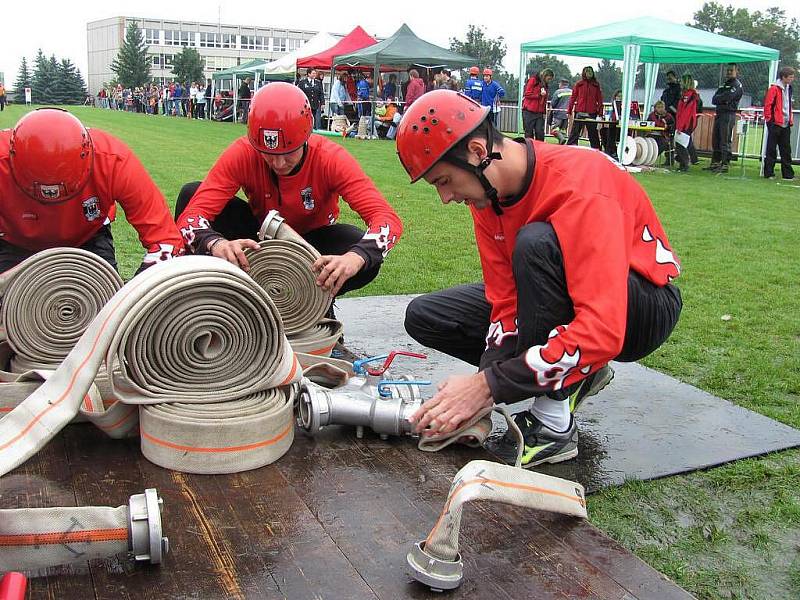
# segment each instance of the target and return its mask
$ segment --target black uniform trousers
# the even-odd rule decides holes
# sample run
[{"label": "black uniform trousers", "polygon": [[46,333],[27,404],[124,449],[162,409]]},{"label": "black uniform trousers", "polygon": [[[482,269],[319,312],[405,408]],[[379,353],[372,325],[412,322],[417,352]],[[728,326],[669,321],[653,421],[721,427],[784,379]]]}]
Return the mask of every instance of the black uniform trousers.
[{"label": "black uniform trousers", "polygon": [[[243,239],[257,240],[257,235],[261,225],[254,215],[248,202],[234,196],[211,224],[213,229],[228,240]],[[350,224],[335,224],[306,232],[301,236],[322,255],[342,255],[349,251],[364,235],[364,231]],[[381,262],[370,268],[363,269],[345,282],[338,294],[342,295],[349,291],[362,288],[376,278],[380,269]],[[183,185],[176,202],[175,215],[176,220],[185,209],[201,182],[193,182]]]},{"label": "black uniform trousers", "polygon": [[[106,225],[101,227],[97,233],[79,248],[95,254],[110,264],[114,269],[118,271],[112,234],[110,225]],[[12,245],[4,241],[0,240],[0,272],[3,272],[15,266],[37,252]]]},{"label": "black uniform trousers", "polygon": [[[485,339],[490,323],[491,307],[485,297],[484,283],[468,284],[420,296],[411,301],[406,310],[405,327],[409,335],[420,343],[484,369],[494,361],[519,356],[532,346],[545,344],[551,331],[557,326],[569,324],[574,318],[574,307],[567,289],[562,252],[554,229],[549,223],[531,223],[519,230],[512,258],[513,273],[517,290],[517,317],[518,335],[495,352],[485,350]],[[634,271],[630,271],[628,278],[627,321],[624,345],[615,360],[626,362],[636,361],[648,355],[664,343],[677,323],[683,305],[678,288],[671,284],[660,288]],[[572,391],[568,389],[547,394],[558,399],[565,399]]]},{"label": "black uniform trousers", "polygon": [[731,157],[731,149],[733,129],[735,124],[736,116],[736,112],[722,112],[716,114],[712,135],[712,164],[729,164]]},{"label": "black uniform trousers", "polygon": [[767,134],[766,152],[764,164],[764,177],[770,177],[774,175],[774,169],[777,158],[777,152],[780,152],[781,175],[785,179],[792,179],[794,176],[794,171],[792,166],[791,143],[790,137],[791,131],[791,126],[783,127],[773,123],[767,123],[768,135]]},{"label": "black uniform trousers", "polygon": [[[601,144],[596,121],[582,121],[575,118],[567,143],[569,145],[576,145],[585,125],[586,128],[591,147],[595,149],[601,149]],[[598,116],[594,113],[590,113],[587,118],[594,120]]]}]

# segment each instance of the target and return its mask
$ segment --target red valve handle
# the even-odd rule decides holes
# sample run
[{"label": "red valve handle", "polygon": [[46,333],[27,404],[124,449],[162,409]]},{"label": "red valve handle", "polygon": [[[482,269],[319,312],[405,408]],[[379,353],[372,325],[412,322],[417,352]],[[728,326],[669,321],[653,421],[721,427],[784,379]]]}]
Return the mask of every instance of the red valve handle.
[{"label": "red valve handle", "polygon": [[405,356],[423,359],[427,359],[427,355],[423,354],[406,351],[391,351],[381,367],[367,367],[367,372],[371,375],[375,376],[382,375],[389,367],[396,356]]},{"label": "red valve handle", "polygon": [[0,600],[24,600],[27,584],[27,580],[25,576],[17,572],[7,572],[0,580]]}]

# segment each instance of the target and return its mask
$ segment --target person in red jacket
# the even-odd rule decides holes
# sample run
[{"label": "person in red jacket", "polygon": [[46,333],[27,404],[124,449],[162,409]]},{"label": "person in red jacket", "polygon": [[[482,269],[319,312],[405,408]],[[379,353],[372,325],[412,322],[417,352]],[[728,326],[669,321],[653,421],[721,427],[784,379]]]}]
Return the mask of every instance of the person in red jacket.
[{"label": "person in red jacket", "polygon": [[61,109],[43,108],[28,113],[19,120],[13,130],[0,130],[0,271],[5,271],[36,252],[55,247],[81,248],[96,254],[117,269],[111,226],[116,214],[116,202],[122,206],[127,220],[135,229],[146,252],[140,270],[183,253],[182,239],[172,219],[164,197],[131,150],[115,137],[98,129],[87,129],[75,116]]},{"label": "person in red jacket", "polygon": [[774,168],[777,157],[777,150],[780,149],[781,171],[783,179],[794,179],[794,173],[792,164],[790,133],[793,123],[792,100],[792,86],[795,76],[795,69],[787,66],[782,68],[778,74],[778,80],[769,87],[764,102],[764,116],[768,131],[764,164],[764,177],[768,179],[774,177]]},{"label": "person in red jacket", "polygon": [[421,96],[426,93],[425,89],[425,85],[418,72],[415,68],[409,71],[409,77],[410,79],[406,91],[404,101],[405,99],[405,110],[409,107]]},{"label": "person in red jacket", "polygon": [[585,126],[587,131],[591,147],[599,150],[601,146],[597,128],[596,118],[603,116],[603,94],[599,83],[596,78],[592,67],[588,66],[582,70],[581,80],[574,85],[568,109],[568,113],[574,116],[574,122],[566,145],[576,145]]},{"label": "person in red jacket", "polygon": [[678,170],[682,172],[688,171],[689,167],[692,141],[691,136],[697,124],[700,99],[695,87],[695,82],[691,73],[685,73],[681,79],[682,93],[678,104],[675,125],[676,132],[675,141],[676,158],[679,165]]},{"label": "person in red jacket", "polygon": [[[635,361],[649,354],[665,341],[677,322],[682,305],[679,290],[671,283],[680,273],[680,265],[649,198],[637,181],[607,155],[584,148],[505,138],[493,127],[487,110],[461,94],[435,90],[418,101],[401,122],[397,136],[398,156],[413,182],[423,178],[435,187],[443,203],[467,204],[471,212],[484,281],[416,297],[406,308],[405,328],[419,342],[476,365],[480,370],[474,375],[449,377],[411,418],[420,433],[449,433],[493,403],[512,403],[535,397],[532,408],[514,417],[525,437],[523,463],[527,468],[543,462],[557,462],[577,456],[577,430],[572,412],[582,400],[603,388],[612,377],[609,360]],[[506,439],[494,451],[514,462],[514,443]],[[439,125],[423,130],[433,117]]]},{"label": "person in red jacket", "polygon": [[551,69],[547,68],[538,73],[532,73],[526,83],[523,96],[523,108],[522,112],[523,126],[525,137],[534,138],[540,141],[544,141],[544,131],[545,115],[547,110],[548,92],[549,83],[553,80],[554,75]]},{"label": "person in red jacket", "polygon": [[[250,266],[242,250],[259,247],[255,241],[260,225],[270,210],[277,210],[286,222],[323,255],[313,265],[319,285],[333,296],[363,287],[377,276],[383,260],[403,233],[400,219],[351,155],[339,145],[323,137],[311,134],[313,118],[308,99],[300,89],[288,83],[276,82],[264,86],[253,96],[246,135],[238,139],[222,154],[203,181],[184,185],[176,202],[177,223],[188,249],[195,253],[217,256],[248,270]],[[366,232],[352,225],[338,223],[340,195],[368,226]],[[241,188],[249,202],[234,196]]]}]

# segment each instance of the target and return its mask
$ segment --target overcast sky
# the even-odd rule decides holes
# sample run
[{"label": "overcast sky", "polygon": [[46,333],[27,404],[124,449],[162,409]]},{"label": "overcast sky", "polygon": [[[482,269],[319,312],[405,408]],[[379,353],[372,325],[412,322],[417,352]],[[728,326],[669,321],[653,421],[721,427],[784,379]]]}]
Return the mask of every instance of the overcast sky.
[{"label": "overcast sky", "polygon": [[[86,39],[86,22],[116,16],[127,16],[214,22],[238,25],[258,25],[346,33],[359,24],[370,34],[389,37],[403,21],[419,36],[433,43],[448,47],[450,36],[463,39],[469,23],[484,25],[489,36],[504,36],[508,47],[505,66],[514,72],[518,69],[519,45],[524,42],[635,17],[651,15],[681,23],[692,20],[692,14],[704,4],[701,0],[675,0],[653,3],[612,3],[580,0],[539,2],[477,2],[446,0],[403,0],[380,2],[338,2],[315,0],[288,2],[272,0],[257,3],[192,0],[185,2],[152,1],[120,2],[29,0],[20,2],[7,0],[1,10],[3,25],[0,35],[0,72],[4,73],[8,85],[14,84],[22,55],[32,60],[40,46],[47,55],[71,59],[86,77],[87,58]],[[788,16],[800,19],[800,2],[783,0],[722,1],[754,11],[777,5],[786,9]]]}]

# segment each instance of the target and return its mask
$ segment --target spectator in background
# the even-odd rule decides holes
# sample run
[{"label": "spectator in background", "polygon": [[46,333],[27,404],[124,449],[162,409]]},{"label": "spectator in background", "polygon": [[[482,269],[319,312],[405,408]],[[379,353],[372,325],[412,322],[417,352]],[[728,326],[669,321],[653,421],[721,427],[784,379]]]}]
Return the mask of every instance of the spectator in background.
[{"label": "spectator in background", "polygon": [[764,116],[768,132],[764,165],[764,177],[769,179],[774,177],[774,168],[777,157],[777,151],[780,150],[781,172],[783,179],[794,179],[791,151],[790,132],[793,122],[792,106],[793,96],[793,83],[796,73],[794,68],[786,66],[779,71],[777,81],[769,87],[764,102]]},{"label": "spectator in background", "polygon": [[182,100],[183,90],[180,82],[175,82],[175,85],[171,95],[172,101],[172,112],[173,116],[181,116],[182,104]]},{"label": "spectator in background", "polygon": [[595,149],[600,149],[600,141],[598,133],[596,119],[603,114],[603,93],[591,66],[587,66],[582,71],[581,80],[575,83],[567,111],[575,117],[567,143],[569,145],[576,145],[585,126],[587,131],[591,147]]},{"label": "spectator in background", "polygon": [[712,158],[710,166],[706,169],[719,173],[727,173],[731,155],[731,145],[736,113],[738,109],[738,104],[743,94],[743,88],[741,83],[738,79],[738,64],[731,63],[726,66],[726,81],[717,90],[711,100],[716,109],[715,121],[712,136]]},{"label": "spectator in background", "polygon": [[316,69],[311,69],[306,71],[306,77],[300,80],[297,85],[305,94],[308,99],[312,110],[314,123],[314,129],[321,129],[321,109],[324,103],[324,93],[322,83],[318,77],[318,73]]},{"label": "spectator in background", "polygon": [[0,81],[0,111],[1,113],[4,109],[6,102],[6,91],[4,85],[2,81]]},{"label": "spectator in background", "polygon": [[491,117],[494,125],[497,126],[500,112],[500,99],[505,96],[505,90],[499,83],[493,80],[493,70],[486,67],[483,71],[483,84],[481,104],[484,106],[489,106],[491,111]]},{"label": "spectator in background", "polygon": [[345,81],[345,85],[347,92],[348,96],[351,100],[355,100],[357,97],[357,90],[356,81],[353,72],[348,72]]},{"label": "spectator in background", "polygon": [[[676,131],[675,140],[676,159],[679,164],[678,170],[682,172],[688,171],[690,159],[691,136],[697,124],[698,104],[700,100],[695,88],[696,84],[692,75],[687,73],[681,79],[682,95],[679,101],[675,127]],[[686,135],[689,139],[685,144],[681,141]]]},{"label": "spectator in background", "polygon": [[398,112],[397,106],[393,98],[389,98],[384,106],[376,108],[375,117],[373,123],[373,128],[372,135],[376,137],[385,138],[389,131],[393,127],[395,123],[394,119]]},{"label": "spectator in background", "polygon": [[408,109],[413,103],[415,101],[425,93],[425,86],[416,69],[411,69],[409,72],[409,81],[405,98],[405,109]]},{"label": "spectator in background", "polygon": [[653,122],[656,127],[663,127],[665,130],[658,132],[653,132],[648,136],[654,138],[658,147],[659,155],[666,153],[666,163],[669,167],[673,164],[672,155],[670,151],[670,141],[674,135],[675,127],[675,120],[668,110],[664,101],[659,99],[654,105],[654,109],[648,116],[647,120]]},{"label": "spectator in background", "polygon": [[531,73],[526,83],[523,95],[522,113],[524,136],[530,138],[534,138],[539,141],[544,141],[544,128],[548,97],[548,87],[554,76],[552,69],[547,68],[539,72]]},{"label": "spectator in background", "polygon": [[371,115],[370,94],[371,96],[372,81],[371,76],[368,74],[357,82],[357,112],[359,117]]},{"label": "spectator in background", "polygon": [[206,119],[205,114],[206,102],[204,82],[198,82],[197,88],[195,96],[196,112],[196,119]]},{"label": "spectator in background", "polygon": [[569,118],[568,117],[568,107],[572,93],[568,79],[562,78],[559,82],[559,87],[553,94],[551,98],[550,129],[551,134],[559,141],[559,144],[565,144],[567,140],[567,134]]},{"label": "spectator in background", "polygon": [[196,118],[197,110],[197,106],[196,101],[198,89],[198,85],[196,82],[192,82],[190,89],[190,94],[189,98],[190,106],[191,118]]},{"label": "spectator in background", "polygon": [[664,103],[668,112],[672,115],[673,119],[676,117],[678,104],[682,95],[682,90],[676,73],[671,70],[666,72],[666,78],[667,84],[660,98]]},{"label": "spectator in background", "polygon": [[446,88],[454,91],[458,91],[458,82],[454,79],[452,77],[451,71],[448,69],[443,69],[441,73],[442,73],[444,79],[444,83]]},{"label": "spectator in background", "polygon": [[395,98],[397,95],[397,74],[390,74],[387,83],[383,85],[382,95],[382,99],[385,101]]},{"label": "spectator in background", "polygon": [[246,124],[247,122],[252,94],[250,87],[251,78],[247,77],[241,84],[238,93],[239,100],[238,103],[238,110],[240,114],[240,118],[242,123]]},{"label": "spectator in background", "polygon": [[469,77],[464,84],[463,93],[472,99],[480,103],[482,99],[484,81],[479,77],[480,71],[478,66],[474,66],[469,68]]},{"label": "spectator in background", "polygon": [[212,116],[213,84],[213,80],[209,80],[205,89],[206,109],[206,117],[210,119]]},{"label": "spectator in background", "polygon": [[344,114],[344,105],[351,102],[351,99],[348,94],[346,84],[347,74],[342,74],[335,78],[331,88],[329,109],[330,108],[331,115],[340,115]]}]

